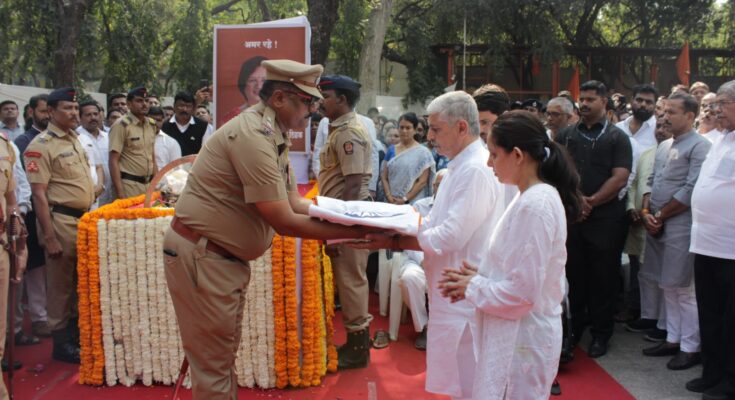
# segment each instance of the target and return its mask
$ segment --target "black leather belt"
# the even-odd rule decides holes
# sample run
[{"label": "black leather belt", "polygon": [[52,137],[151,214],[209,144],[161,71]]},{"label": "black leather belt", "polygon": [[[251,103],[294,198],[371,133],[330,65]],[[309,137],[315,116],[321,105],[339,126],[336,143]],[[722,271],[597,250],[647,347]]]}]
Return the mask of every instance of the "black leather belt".
[{"label": "black leather belt", "polygon": [[82,210],[64,206],[60,205],[52,205],[51,212],[65,215],[74,217],[78,219],[82,217],[88,210]]},{"label": "black leather belt", "polygon": [[147,184],[153,179],[153,175],[147,176],[139,176],[130,174],[125,172],[121,172],[121,178],[124,179],[133,181],[138,182],[143,184]]}]

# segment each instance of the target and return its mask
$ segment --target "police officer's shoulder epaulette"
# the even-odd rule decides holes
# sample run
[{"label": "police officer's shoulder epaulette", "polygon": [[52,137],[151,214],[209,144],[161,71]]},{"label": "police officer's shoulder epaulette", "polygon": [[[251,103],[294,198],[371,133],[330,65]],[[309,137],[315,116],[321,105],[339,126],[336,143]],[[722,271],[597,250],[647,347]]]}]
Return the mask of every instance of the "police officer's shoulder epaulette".
[{"label": "police officer's shoulder epaulette", "polygon": [[149,117],[147,117],[147,120],[150,125],[156,126],[156,123],[154,119]]},{"label": "police officer's shoulder epaulette", "polygon": [[5,141],[8,142],[9,142],[9,140],[5,132],[0,132],[0,138]]},{"label": "police officer's shoulder epaulette", "polygon": [[132,122],[128,116],[127,115],[123,117],[122,117],[119,122],[123,127],[126,127],[132,123]]}]

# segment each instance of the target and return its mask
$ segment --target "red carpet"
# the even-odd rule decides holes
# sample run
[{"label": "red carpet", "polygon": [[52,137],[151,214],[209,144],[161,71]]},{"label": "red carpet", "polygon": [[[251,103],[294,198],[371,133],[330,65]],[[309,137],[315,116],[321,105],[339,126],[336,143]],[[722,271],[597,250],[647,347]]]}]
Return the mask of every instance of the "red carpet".
[{"label": "red carpet", "polygon": [[[411,324],[402,324],[398,340],[385,349],[371,351],[371,364],[368,368],[327,375],[321,387],[296,390],[274,390],[240,389],[239,399],[317,399],[340,400],[363,399],[449,399],[444,396],[433,395],[424,391],[425,369],[425,354],[413,348],[414,333]],[[41,345],[26,347],[16,347],[17,357],[25,366],[15,374],[15,398],[19,400],[62,399],[84,400],[91,399],[108,399],[112,400],[145,399],[168,400],[172,393],[172,388],[162,386],[146,387],[141,384],[128,388],[122,386],[108,387],[94,387],[79,385],[77,381],[78,367],[50,360],[51,342],[47,338]],[[563,394],[551,398],[561,400],[576,399],[617,400],[634,398],[584,352],[578,351],[575,360],[560,372],[559,378]],[[375,317],[372,329],[388,329],[387,318],[379,316],[377,308],[378,296],[371,296],[371,311]],[[337,343],[343,342],[345,337],[339,314],[335,322]],[[37,373],[29,370],[38,364],[43,364],[43,370]],[[181,399],[191,399],[191,392],[183,389]]]}]

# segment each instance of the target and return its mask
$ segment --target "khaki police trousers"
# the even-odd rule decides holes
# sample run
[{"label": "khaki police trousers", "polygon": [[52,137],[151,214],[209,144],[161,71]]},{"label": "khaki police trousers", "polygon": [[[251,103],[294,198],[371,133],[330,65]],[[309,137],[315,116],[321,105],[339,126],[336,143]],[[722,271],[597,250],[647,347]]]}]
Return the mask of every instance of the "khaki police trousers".
[{"label": "khaki police trousers", "polygon": [[[9,279],[9,253],[0,247],[0,360],[4,355],[6,334],[7,320]],[[0,379],[0,399],[5,400],[10,399],[3,379]],[[11,334],[10,340],[14,340]]]},{"label": "khaki police trousers", "polygon": [[331,258],[331,262],[339,296],[344,326],[347,332],[355,332],[368,328],[373,317],[368,311],[369,285],[366,273],[369,250],[355,249],[342,244],[336,246],[339,250],[339,255]]},{"label": "khaki police trousers", "polygon": [[[66,329],[70,319],[78,318],[77,302],[78,298],[77,291],[77,250],[76,243],[78,218],[58,213],[51,213],[52,225],[57,239],[60,243],[62,248],[62,255],[55,259],[46,254],[47,304],[48,323],[52,331]],[[39,242],[44,246],[43,234],[39,234]],[[43,232],[39,227],[39,233]]]},{"label": "khaki police trousers", "polygon": [[193,400],[237,399],[237,381],[235,371],[236,354],[240,343],[243,311],[250,274],[249,266],[237,260],[228,259],[206,250],[207,238],[203,237],[195,245],[169,228],[164,237],[164,254],[165,274],[175,311],[185,354],[190,364]]},{"label": "khaki police trousers", "polygon": [[118,197],[121,198],[128,198],[137,196],[145,193],[147,189],[148,185],[138,182],[126,179],[122,179],[123,194]]}]

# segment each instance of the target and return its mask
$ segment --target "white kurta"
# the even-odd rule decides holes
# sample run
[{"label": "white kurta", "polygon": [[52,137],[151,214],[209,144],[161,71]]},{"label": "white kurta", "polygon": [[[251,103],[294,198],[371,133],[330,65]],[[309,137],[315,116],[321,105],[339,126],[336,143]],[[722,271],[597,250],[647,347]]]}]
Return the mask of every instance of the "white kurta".
[{"label": "white kurta", "polygon": [[458,397],[470,397],[472,383],[461,385],[465,378],[474,374],[474,363],[458,362],[463,354],[472,353],[472,341],[468,341],[460,348],[460,342],[465,331],[474,336],[477,329],[473,307],[467,302],[452,303],[442,296],[437,286],[444,268],[460,268],[463,260],[478,266],[487,247],[490,235],[503,211],[502,187],[486,164],[489,153],[482,145],[480,140],[476,140],[459,153],[448,165],[449,172],[440,185],[432,210],[419,229],[418,240],[425,256],[423,263],[428,283],[429,305],[430,313],[427,336],[427,368],[426,391]]},{"label": "white kurta", "polygon": [[473,399],[547,399],[558,367],[562,338],[561,312],[565,286],[566,240],[567,233],[565,213],[557,189],[547,184],[535,184],[515,199],[501,219],[492,235],[489,246],[479,267],[479,274],[473,277],[466,291],[466,303],[476,307],[480,333],[476,341],[478,362],[474,385]]}]

